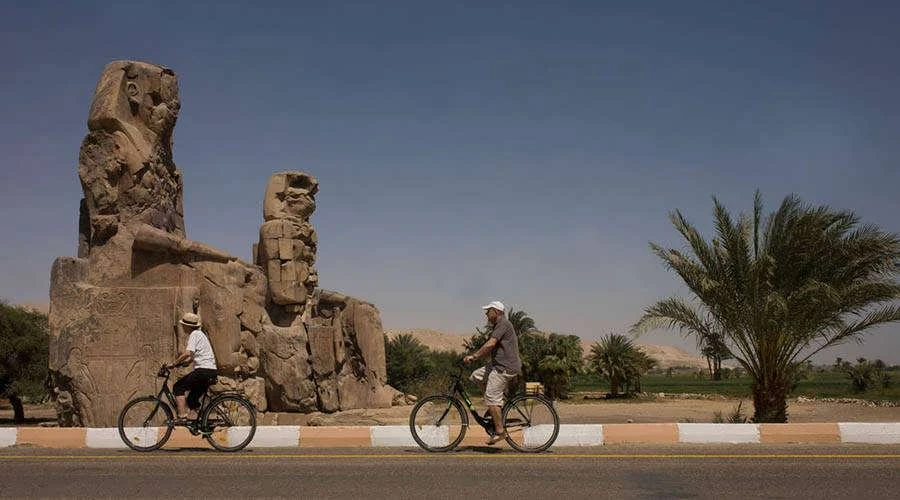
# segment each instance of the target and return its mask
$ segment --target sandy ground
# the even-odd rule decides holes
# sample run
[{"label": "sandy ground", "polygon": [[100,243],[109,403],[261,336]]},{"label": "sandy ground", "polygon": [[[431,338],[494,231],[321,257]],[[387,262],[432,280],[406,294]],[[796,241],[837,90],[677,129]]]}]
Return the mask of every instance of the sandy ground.
[{"label": "sandy ground", "polygon": [[[600,401],[573,404],[559,401],[557,409],[562,423],[571,424],[600,423],[626,423],[630,421],[638,423],[712,422],[717,410],[728,416],[741,400],[706,400],[692,399],[643,402],[616,402]],[[860,405],[818,402],[804,403],[789,404],[789,421],[797,423],[804,422],[900,422],[900,407],[869,407]],[[306,423],[316,425],[363,425],[406,424],[412,406],[381,409],[353,410],[330,415],[315,415]],[[746,399],[742,404],[742,410],[747,417],[752,416],[752,402]],[[475,401],[476,408],[483,409],[481,401]]]},{"label": "sandy ground", "polygon": [[[716,411],[729,416],[741,400],[735,399],[713,400],[689,399],[670,400],[641,402],[597,401],[574,403],[558,402],[558,410],[562,423],[571,424],[600,423],[626,423],[630,421],[637,423],[712,422]],[[400,406],[387,409],[364,409],[328,414],[308,414],[269,413],[260,415],[260,425],[399,425],[407,423],[412,406]],[[900,422],[900,407],[870,407],[857,404],[790,401],[789,408],[789,422]],[[26,406],[27,425],[37,425],[41,422],[51,422],[56,418],[51,408]],[[1,405],[0,410],[0,425],[7,426],[12,425],[12,412],[8,405]],[[752,402],[744,399],[741,410],[748,417],[752,415]],[[484,409],[481,400],[475,400],[476,408]]]}]

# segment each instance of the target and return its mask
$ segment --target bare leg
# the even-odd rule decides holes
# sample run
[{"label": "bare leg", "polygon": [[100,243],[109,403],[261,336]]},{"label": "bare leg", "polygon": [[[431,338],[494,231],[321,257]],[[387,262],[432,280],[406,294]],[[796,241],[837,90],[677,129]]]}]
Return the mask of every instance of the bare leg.
[{"label": "bare leg", "polygon": [[503,424],[501,420],[501,412],[499,406],[489,406],[488,408],[493,420],[495,429],[495,433],[498,435],[504,432],[504,428]]},{"label": "bare leg", "polygon": [[177,406],[177,413],[179,418],[186,418],[188,415],[188,409],[186,401],[187,395],[180,395],[175,397]]}]

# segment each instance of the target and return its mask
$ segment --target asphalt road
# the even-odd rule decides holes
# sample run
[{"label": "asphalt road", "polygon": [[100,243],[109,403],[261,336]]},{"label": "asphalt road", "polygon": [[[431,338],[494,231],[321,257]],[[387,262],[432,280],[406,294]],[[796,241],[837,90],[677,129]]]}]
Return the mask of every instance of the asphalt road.
[{"label": "asphalt road", "polygon": [[564,449],[537,455],[525,455],[506,450],[471,448],[446,454],[427,454],[415,449],[303,450],[250,450],[235,455],[203,450],[160,451],[144,454],[114,450],[57,450],[17,447],[0,450],[0,497],[186,497],[399,498],[556,498],[709,498],[713,497],[820,498],[899,498],[900,490],[900,446],[675,446],[665,447],[607,446],[596,448]]}]

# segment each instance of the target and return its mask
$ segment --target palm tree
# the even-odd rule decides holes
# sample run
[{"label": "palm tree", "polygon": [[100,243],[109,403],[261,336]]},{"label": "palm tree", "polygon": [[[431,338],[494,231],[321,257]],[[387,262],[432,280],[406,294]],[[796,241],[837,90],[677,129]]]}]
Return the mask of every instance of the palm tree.
[{"label": "palm tree", "polygon": [[532,332],[536,330],[536,326],[534,320],[523,310],[515,310],[510,308],[508,315],[507,315],[517,334],[520,335]]},{"label": "palm tree", "polygon": [[388,384],[404,392],[408,390],[417,381],[424,379],[433,368],[428,349],[415,337],[409,334],[401,334],[390,340],[385,335],[386,368]]},{"label": "palm tree", "polygon": [[714,198],[715,237],[708,243],[678,210],[669,219],[688,243],[689,253],[650,244],[655,254],[682,279],[694,298],[693,304],[676,296],[649,306],[632,331],[640,332],[663,326],[699,335],[713,327],[721,329],[729,351],[752,379],[755,422],[786,422],[786,398],[800,365],[820,351],[851,340],[858,340],[873,326],[900,320],[900,309],[895,302],[900,296],[900,286],[895,280],[900,254],[900,242],[895,234],[886,233],[871,225],[860,226],[858,217],[850,212],[806,205],[791,195],[763,221],[761,196],[757,190],[752,214],[734,219],[720,202]]},{"label": "palm tree", "polygon": [[610,381],[610,395],[617,396],[621,387],[625,386],[626,391],[635,384],[639,385],[639,380],[641,376],[655,365],[656,361],[648,356],[630,340],[622,334],[611,334],[592,344],[589,362],[596,372]]}]

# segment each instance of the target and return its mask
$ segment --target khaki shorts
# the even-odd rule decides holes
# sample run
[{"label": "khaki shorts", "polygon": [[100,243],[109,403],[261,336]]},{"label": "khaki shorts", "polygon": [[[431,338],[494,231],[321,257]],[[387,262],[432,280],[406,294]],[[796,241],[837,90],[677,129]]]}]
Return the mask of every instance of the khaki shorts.
[{"label": "khaki shorts", "polygon": [[484,400],[486,405],[491,406],[503,406],[504,401],[503,399],[504,393],[510,381],[516,378],[517,374],[506,373],[499,369],[488,366],[479,368],[472,373],[470,380],[480,385],[484,388]]}]

